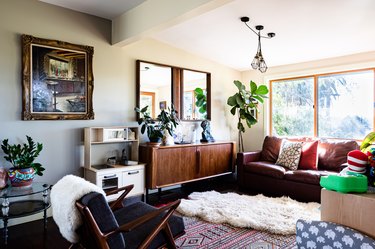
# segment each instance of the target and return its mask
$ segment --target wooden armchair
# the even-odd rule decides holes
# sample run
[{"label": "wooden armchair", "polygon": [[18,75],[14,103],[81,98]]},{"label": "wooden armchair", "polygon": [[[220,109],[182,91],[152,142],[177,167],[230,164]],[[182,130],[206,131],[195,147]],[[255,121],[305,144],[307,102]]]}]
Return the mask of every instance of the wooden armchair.
[{"label": "wooden armchair", "polygon": [[[83,224],[78,232],[81,238],[80,245],[86,248],[114,249],[133,248],[159,248],[163,246],[170,248],[176,248],[173,238],[184,234],[184,226],[182,218],[172,215],[179,204],[180,200],[176,201],[158,209],[151,206],[143,202],[137,202],[127,206],[122,205],[125,197],[132,189],[134,185],[130,185],[107,193],[107,195],[114,194],[119,192],[125,190],[118,199],[109,205],[102,194],[94,192],[87,194],[75,203],[82,216]],[[71,248],[77,246],[72,244]]]}]

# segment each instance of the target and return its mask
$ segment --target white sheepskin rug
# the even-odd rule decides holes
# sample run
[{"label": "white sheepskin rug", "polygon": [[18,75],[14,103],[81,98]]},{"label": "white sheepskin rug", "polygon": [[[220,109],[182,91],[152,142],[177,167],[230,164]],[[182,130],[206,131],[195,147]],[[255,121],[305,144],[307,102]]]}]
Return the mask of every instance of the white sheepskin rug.
[{"label": "white sheepskin rug", "polygon": [[264,196],[260,194],[255,196],[240,195],[235,193],[228,193],[222,194],[215,191],[210,191],[206,192],[195,192],[189,195],[189,200],[182,199],[177,211],[186,216],[196,216],[211,223],[226,223],[236,227],[249,228],[265,231],[276,234],[287,235],[296,233],[296,222],[298,219],[313,220],[320,220],[320,204],[315,202],[305,203],[298,202],[288,197],[272,198]]},{"label": "white sheepskin rug", "polygon": [[104,190],[80,177],[72,175],[67,175],[58,181],[52,188],[50,196],[51,200],[52,212],[53,218],[59,228],[60,232],[64,238],[73,243],[79,242],[79,236],[75,231],[82,223],[81,215],[75,205],[75,202],[85,195],[91,192],[97,192],[101,193],[105,196]]}]

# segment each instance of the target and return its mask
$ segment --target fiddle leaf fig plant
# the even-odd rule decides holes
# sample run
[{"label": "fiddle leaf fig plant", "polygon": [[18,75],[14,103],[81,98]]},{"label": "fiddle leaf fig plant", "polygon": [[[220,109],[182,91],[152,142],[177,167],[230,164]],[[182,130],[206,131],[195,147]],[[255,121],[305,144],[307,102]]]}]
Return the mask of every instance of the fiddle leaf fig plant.
[{"label": "fiddle leaf fig plant", "polygon": [[16,144],[10,145],[8,139],[3,139],[1,146],[2,149],[5,154],[4,158],[13,165],[13,168],[19,169],[23,169],[31,167],[34,168],[36,174],[42,177],[43,173],[41,173],[45,170],[40,163],[33,162],[39,155],[44,146],[40,143],[35,143],[32,138],[26,135],[27,143],[22,144]]},{"label": "fiddle leaf fig plant", "polygon": [[258,112],[258,105],[259,103],[263,104],[266,97],[269,91],[266,85],[261,85],[257,86],[256,82],[250,81],[249,85],[250,89],[246,91],[246,86],[241,82],[235,79],[234,83],[238,89],[238,92],[228,98],[227,103],[231,108],[230,112],[234,115],[238,114],[238,119],[237,128],[239,132],[239,145],[240,151],[244,151],[243,140],[242,135],[245,131],[245,127],[242,121],[245,121],[246,125],[250,128],[258,122],[256,113]]}]

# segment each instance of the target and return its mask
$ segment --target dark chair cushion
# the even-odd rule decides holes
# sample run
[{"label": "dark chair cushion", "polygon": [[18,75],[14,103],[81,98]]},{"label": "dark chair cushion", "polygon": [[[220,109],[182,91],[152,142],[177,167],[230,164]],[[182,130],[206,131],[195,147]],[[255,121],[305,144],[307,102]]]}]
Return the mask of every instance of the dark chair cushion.
[{"label": "dark chair cushion", "polygon": [[[119,227],[116,219],[105,198],[102,194],[96,192],[92,192],[88,194],[81,198],[81,203],[89,208],[94,218],[100,229],[104,233],[110,231]],[[109,237],[107,241],[111,249],[125,249],[125,242],[122,234],[120,232]],[[85,241],[81,241],[88,248],[96,248],[95,243],[95,238],[87,239],[89,238],[84,238]]]},{"label": "dark chair cushion", "polygon": [[[125,237],[126,244],[126,248],[138,248],[141,242],[149,235],[151,230],[155,228],[160,222],[162,215],[161,215],[139,226],[135,229],[128,233],[124,233]],[[124,224],[144,215],[155,209],[155,208],[145,203],[141,202],[138,202],[131,205],[125,207],[121,209],[115,211],[114,214],[117,220],[118,224]],[[172,233],[174,237],[183,234],[185,229],[184,224],[182,218],[175,215],[172,215],[169,220],[169,224],[171,228]],[[159,233],[151,243],[149,248],[157,248],[166,243],[163,233]]]},{"label": "dark chair cushion", "polygon": [[277,165],[271,162],[263,161],[260,161],[256,162],[251,162],[244,165],[244,171],[248,172],[276,178],[281,179],[283,179],[285,174],[286,170],[284,167]]},{"label": "dark chair cushion", "polygon": [[320,177],[322,176],[326,176],[332,174],[337,174],[337,172],[328,171],[308,170],[297,170],[293,171],[287,171],[284,176],[286,180],[297,182],[312,184],[316,185],[320,185]]}]

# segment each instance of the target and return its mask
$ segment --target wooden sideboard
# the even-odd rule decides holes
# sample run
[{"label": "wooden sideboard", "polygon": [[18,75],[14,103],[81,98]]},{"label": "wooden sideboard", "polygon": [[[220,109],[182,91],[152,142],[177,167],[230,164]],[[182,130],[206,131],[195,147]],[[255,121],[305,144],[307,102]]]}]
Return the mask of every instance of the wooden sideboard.
[{"label": "wooden sideboard", "polygon": [[227,141],[223,142],[200,143],[166,146],[152,146],[145,144],[141,144],[139,148],[139,160],[146,163],[146,188],[151,189],[160,188],[173,185],[180,184],[203,179],[232,173],[234,169],[236,151],[235,142]]}]

